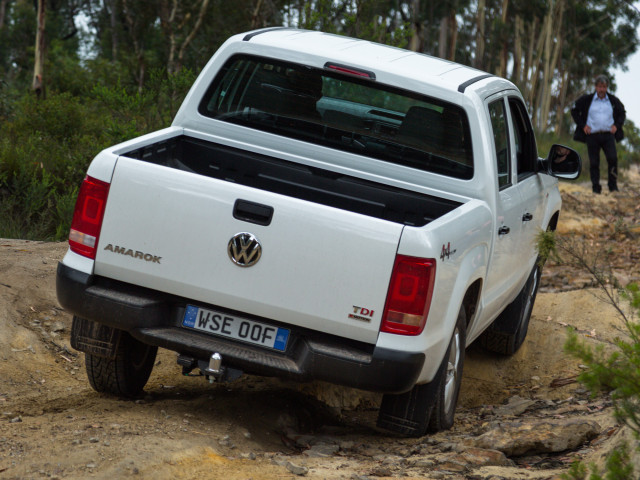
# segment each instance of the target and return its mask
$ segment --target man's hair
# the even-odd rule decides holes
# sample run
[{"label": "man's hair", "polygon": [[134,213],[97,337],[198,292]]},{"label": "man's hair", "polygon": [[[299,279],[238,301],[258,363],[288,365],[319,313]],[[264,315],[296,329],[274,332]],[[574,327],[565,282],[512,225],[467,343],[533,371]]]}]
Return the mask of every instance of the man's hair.
[{"label": "man's hair", "polygon": [[598,75],[595,79],[595,85],[604,84],[608,86],[609,82],[607,77],[604,75]]}]

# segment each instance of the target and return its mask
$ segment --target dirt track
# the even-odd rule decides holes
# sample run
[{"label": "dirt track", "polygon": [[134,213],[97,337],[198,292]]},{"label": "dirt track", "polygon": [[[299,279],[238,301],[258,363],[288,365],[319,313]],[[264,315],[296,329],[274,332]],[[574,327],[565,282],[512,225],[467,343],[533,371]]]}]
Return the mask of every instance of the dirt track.
[{"label": "dirt track", "polygon": [[[161,350],[144,398],[131,402],[103,396],[90,389],[85,373],[83,357],[69,347],[70,316],[58,307],[55,295],[55,268],[66,250],[66,243],[47,243],[0,239],[0,478],[120,478],[134,475],[138,478],[200,478],[251,479],[296,478],[296,467],[306,467],[306,478],[391,478],[400,472],[384,458],[411,454],[429,443],[463,444],[470,436],[483,431],[482,411],[502,404],[514,396],[557,402],[588,396],[573,379],[581,371],[578,363],[561,352],[567,324],[575,327],[587,341],[608,343],[619,334],[619,322],[612,308],[598,300],[591,289],[540,293],[535,307],[529,334],[522,349],[511,359],[490,355],[472,346],[468,352],[455,429],[427,439],[400,439],[374,430],[376,396],[318,384],[300,386],[248,376],[230,385],[209,385],[200,377],[182,377],[173,353]],[[565,470],[574,457],[597,459],[610,444],[602,440],[578,452],[567,452],[539,469],[517,459],[514,467],[475,467],[473,476],[444,476],[424,466],[417,470],[405,461],[404,478],[552,478]],[[596,217],[580,211],[585,200],[604,208],[612,202],[636,202],[633,198],[602,196],[594,200],[584,187],[565,188],[565,229],[583,229],[596,235],[605,227]],[[338,446],[327,456],[309,456],[300,445],[300,434]],[[566,270],[557,271],[551,264],[542,280],[547,290],[567,290]],[[614,425],[606,407],[592,414],[606,432]],[[635,274],[622,265],[621,269],[630,279]]]}]

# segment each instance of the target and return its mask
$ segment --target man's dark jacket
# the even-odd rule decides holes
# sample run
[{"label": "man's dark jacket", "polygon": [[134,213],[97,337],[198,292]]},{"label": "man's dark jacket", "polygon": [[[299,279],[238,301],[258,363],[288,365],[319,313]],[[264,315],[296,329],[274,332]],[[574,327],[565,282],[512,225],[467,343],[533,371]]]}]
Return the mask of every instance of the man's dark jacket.
[{"label": "man's dark jacket", "polygon": [[[594,93],[583,95],[576,101],[571,111],[571,115],[576,123],[576,129],[573,138],[574,140],[586,143],[586,135],[583,130],[587,122],[588,112],[595,95],[595,91]],[[617,129],[615,135],[615,139],[619,142],[624,138],[623,125],[626,118],[626,114],[625,109],[621,101],[613,95],[608,92],[606,93],[613,108],[613,115],[614,123]]]}]

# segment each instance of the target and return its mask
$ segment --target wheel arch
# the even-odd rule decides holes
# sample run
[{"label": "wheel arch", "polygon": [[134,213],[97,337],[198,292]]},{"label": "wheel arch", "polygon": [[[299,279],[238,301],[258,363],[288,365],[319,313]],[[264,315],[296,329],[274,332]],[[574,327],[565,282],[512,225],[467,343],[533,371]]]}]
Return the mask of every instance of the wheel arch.
[{"label": "wheel arch", "polygon": [[455,291],[464,293],[456,295],[451,304],[450,309],[452,313],[455,309],[456,316],[459,308],[464,308],[466,316],[466,333],[472,330],[479,310],[481,305],[480,301],[488,264],[488,248],[484,245],[478,245],[468,253],[460,264],[458,278],[454,287]]},{"label": "wheel arch", "polygon": [[558,223],[559,219],[559,211],[555,211],[549,220],[546,230],[549,231],[555,231],[557,228]]},{"label": "wheel arch", "polygon": [[462,307],[464,308],[466,316],[466,330],[467,333],[475,320],[475,315],[478,309],[480,296],[482,289],[483,281],[480,277],[468,286],[462,301]]}]

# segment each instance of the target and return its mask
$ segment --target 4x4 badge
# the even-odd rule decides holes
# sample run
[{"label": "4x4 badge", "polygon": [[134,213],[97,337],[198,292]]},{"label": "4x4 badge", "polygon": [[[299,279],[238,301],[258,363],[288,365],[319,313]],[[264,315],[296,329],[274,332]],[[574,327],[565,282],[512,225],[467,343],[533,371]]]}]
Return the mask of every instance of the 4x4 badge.
[{"label": "4x4 badge", "polygon": [[452,251],[451,246],[449,241],[446,246],[443,243],[442,250],[440,255],[440,259],[444,261],[446,259],[444,258],[449,259],[451,255],[455,254],[457,250],[453,249]]},{"label": "4x4 badge", "polygon": [[229,257],[233,263],[241,267],[249,267],[254,265],[260,260],[262,249],[261,245],[256,237],[250,233],[242,232],[233,236],[229,241],[227,249]]}]

